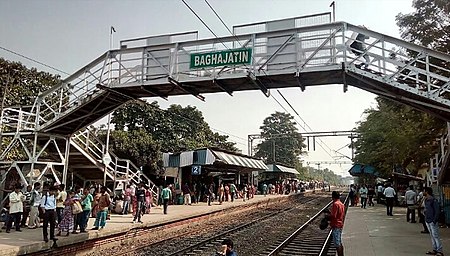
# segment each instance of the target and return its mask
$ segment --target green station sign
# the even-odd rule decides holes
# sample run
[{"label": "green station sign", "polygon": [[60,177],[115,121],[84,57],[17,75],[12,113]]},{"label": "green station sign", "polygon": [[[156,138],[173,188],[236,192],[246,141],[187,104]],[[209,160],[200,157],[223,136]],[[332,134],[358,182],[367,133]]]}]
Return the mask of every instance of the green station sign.
[{"label": "green station sign", "polygon": [[235,49],[223,51],[219,51],[206,53],[195,53],[190,55],[190,69],[194,69],[211,67],[224,66],[237,65],[250,64],[252,59],[252,50],[250,49],[240,48],[242,49]]}]

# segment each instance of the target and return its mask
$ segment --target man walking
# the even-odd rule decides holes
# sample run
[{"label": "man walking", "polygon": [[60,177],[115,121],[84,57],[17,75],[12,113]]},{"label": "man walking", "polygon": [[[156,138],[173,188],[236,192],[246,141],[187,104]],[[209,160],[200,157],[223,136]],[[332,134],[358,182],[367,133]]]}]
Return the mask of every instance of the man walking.
[{"label": "man walking", "polygon": [[359,191],[361,199],[361,208],[366,208],[368,193],[368,189],[367,189],[365,184],[363,184]]},{"label": "man walking", "polygon": [[421,191],[418,196],[418,208],[419,222],[422,223],[423,229],[421,232],[422,233],[429,233],[428,228],[426,224],[425,217],[425,199],[426,201],[425,193],[424,189],[421,189]]},{"label": "man walking", "polygon": [[166,214],[167,214],[167,210],[169,201],[171,197],[171,192],[170,185],[168,185],[162,190],[163,206],[163,213]]},{"label": "man walking", "polygon": [[439,228],[438,221],[440,212],[439,209],[439,205],[438,201],[434,198],[432,188],[426,186],[424,194],[426,198],[425,201],[425,218],[426,224],[430,233],[432,244],[433,250],[426,253],[432,255],[443,256],[442,249],[442,245],[441,240],[439,234]]},{"label": "man walking", "polygon": [[142,181],[139,185],[139,188],[137,188],[135,194],[136,194],[137,202],[137,208],[135,212],[134,211],[135,216],[134,214],[133,224],[134,222],[135,224],[137,219],[138,223],[142,223],[141,218],[142,217],[145,203],[145,189],[144,184]]},{"label": "man walking", "polygon": [[389,183],[388,182],[387,187],[384,191],[384,195],[386,199],[387,213],[388,216],[393,216],[393,212],[392,214],[394,202],[394,198],[396,194],[395,190],[393,189]]},{"label": "man walking", "polygon": [[35,182],[37,183],[34,183],[34,188],[31,193],[30,206],[30,215],[29,217],[28,228],[32,229],[39,228],[40,226],[39,210],[39,206],[41,202],[42,197],[40,191],[39,192],[41,185],[39,182]]},{"label": "man walking", "polygon": [[21,221],[21,227],[24,228],[26,227],[26,222],[29,216],[31,208],[31,196],[32,186],[30,185],[28,185],[25,192],[23,194],[25,198],[24,202],[23,203],[23,213]]},{"label": "man walking", "polygon": [[333,243],[336,248],[338,256],[343,256],[344,254],[344,249],[342,243],[341,237],[344,221],[345,213],[345,209],[343,204],[340,200],[340,196],[339,192],[333,190],[332,194],[332,198],[333,202],[331,207],[331,211],[329,215],[330,224],[332,231],[332,235]]},{"label": "man walking", "polygon": [[413,188],[412,184],[405,193],[405,198],[407,206],[407,222],[411,221],[411,223],[416,223],[415,218],[415,211],[417,194],[416,193],[413,189]]},{"label": "man walking", "polygon": [[191,191],[189,187],[188,183],[185,183],[183,187],[182,186],[182,190],[184,197],[184,204],[187,205],[191,205]]}]

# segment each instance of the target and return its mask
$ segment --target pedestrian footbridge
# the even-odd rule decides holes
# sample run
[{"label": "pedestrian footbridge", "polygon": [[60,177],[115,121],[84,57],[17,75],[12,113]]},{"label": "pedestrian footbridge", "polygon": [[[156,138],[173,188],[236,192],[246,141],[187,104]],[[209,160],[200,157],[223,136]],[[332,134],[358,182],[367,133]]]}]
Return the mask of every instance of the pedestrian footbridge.
[{"label": "pedestrian footbridge", "polygon": [[[268,97],[271,89],[297,87],[303,91],[308,87],[331,84],[343,87],[343,92],[347,91],[348,86],[353,86],[408,105],[446,120],[450,120],[450,56],[371,30],[344,22],[327,23],[308,26],[298,26],[295,18],[233,27],[235,35],[208,39],[197,39],[197,32],[191,32],[134,39],[122,41],[119,49],[106,52],[61,82],[62,83],[39,95],[30,111],[24,111],[11,117],[6,111],[2,116],[2,125],[14,127],[19,132],[32,132],[36,137],[49,135],[69,138],[130,100],[146,97],[157,97],[166,98],[177,95],[192,95],[202,100],[210,93],[225,93],[232,95],[238,91],[259,90]],[[370,38],[360,42],[364,50],[356,50],[361,57],[356,56],[350,47],[357,34],[364,34]],[[370,60],[368,68],[359,68],[365,54]]]}]

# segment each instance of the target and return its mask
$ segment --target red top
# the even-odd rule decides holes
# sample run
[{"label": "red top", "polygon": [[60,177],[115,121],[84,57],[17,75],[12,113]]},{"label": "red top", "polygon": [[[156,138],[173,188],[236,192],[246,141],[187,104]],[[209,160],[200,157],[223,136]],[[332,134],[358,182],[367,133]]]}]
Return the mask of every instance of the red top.
[{"label": "red top", "polygon": [[335,200],[332,204],[332,206],[330,216],[330,224],[331,228],[343,228],[344,219],[345,213],[345,211],[343,203],[339,200]]}]

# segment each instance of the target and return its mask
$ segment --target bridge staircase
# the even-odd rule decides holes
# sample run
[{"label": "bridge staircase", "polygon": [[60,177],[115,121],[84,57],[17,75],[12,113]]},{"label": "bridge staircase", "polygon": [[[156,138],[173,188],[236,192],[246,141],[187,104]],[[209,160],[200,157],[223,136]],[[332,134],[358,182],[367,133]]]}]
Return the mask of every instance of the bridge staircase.
[{"label": "bridge staircase", "polygon": [[[153,182],[135,165],[130,160],[117,157],[112,151],[108,152],[111,158],[109,164],[105,166],[103,160],[106,150],[105,144],[96,136],[94,131],[89,127],[78,131],[71,136],[69,140],[62,136],[53,134],[42,134],[34,131],[35,122],[32,120],[33,114],[19,109],[10,108],[6,108],[3,113],[2,118],[3,136],[9,138],[12,143],[5,149],[3,153],[10,151],[18,146],[27,154],[29,158],[34,159],[35,166],[44,165],[42,169],[50,171],[58,181],[62,180],[61,174],[65,163],[67,142],[69,141],[68,160],[67,165],[69,170],[78,180],[85,181],[94,181],[102,183],[106,173],[107,182],[113,182],[115,189],[119,183],[126,184],[130,182],[137,184],[142,182],[151,188],[155,199],[157,196],[157,188]],[[12,167],[17,168],[20,172],[29,168],[30,161],[4,161],[6,154],[2,154],[0,160],[7,171]],[[40,180],[45,173],[43,170],[35,180]],[[32,145],[34,138],[37,146],[34,153]],[[30,180],[23,176],[23,180],[25,184]]]}]

